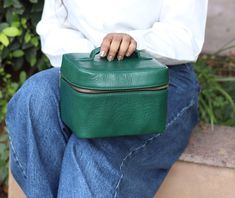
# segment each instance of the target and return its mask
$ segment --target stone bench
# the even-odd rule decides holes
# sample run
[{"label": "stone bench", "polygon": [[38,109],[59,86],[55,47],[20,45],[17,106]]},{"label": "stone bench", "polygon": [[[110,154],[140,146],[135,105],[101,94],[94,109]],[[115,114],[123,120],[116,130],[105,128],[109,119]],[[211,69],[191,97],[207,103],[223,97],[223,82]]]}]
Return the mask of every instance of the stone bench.
[{"label": "stone bench", "polygon": [[[211,130],[210,126],[206,126],[202,128],[198,127],[194,129],[188,146],[178,161],[174,164],[158,192],[154,198],[206,198],[210,197],[215,198],[235,198],[235,128],[230,127],[216,126],[214,130]],[[10,174],[9,181],[9,198],[23,198],[25,197],[12,176]]]}]

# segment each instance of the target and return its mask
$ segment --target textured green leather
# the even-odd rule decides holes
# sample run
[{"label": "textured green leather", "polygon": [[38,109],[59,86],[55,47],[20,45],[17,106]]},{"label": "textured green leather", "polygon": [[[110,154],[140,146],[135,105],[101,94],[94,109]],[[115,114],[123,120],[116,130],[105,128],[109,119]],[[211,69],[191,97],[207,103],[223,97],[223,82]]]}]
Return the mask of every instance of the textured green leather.
[{"label": "textured green leather", "polygon": [[90,54],[83,54],[75,53],[67,54],[63,55],[61,71],[62,76],[68,81],[73,84],[83,88],[103,90],[117,89],[138,88],[160,86],[168,83],[168,71],[166,66],[160,63],[149,55],[143,52],[137,52],[141,55],[138,56],[134,55],[121,61],[119,61],[116,59],[110,62],[105,58],[94,57],[90,57]]},{"label": "textured green leather", "polygon": [[[165,131],[167,106],[167,89],[152,91],[140,91],[135,88],[143,88],[154,87],[168,84],[168,71],[167,67],[161,64],[147,54],[141,52],[135,53],[132,57],[119,61],[108,62],[107,60],[94,57],[100,50],[96,49],[90,54],[82,54],[76,53],[63,55],[63,59],[61,69],[60,92],[60,105],[61,117],[64,122],[73,132],[77,137],[84,138],[107,137],[116,136],[137,135],[159,133]],[[114,91],[111,93],[82,93],[74,90],[73,86],[94,90],[109,90]],[[131,91],[126,91],[126,89],[131,89]]]}]

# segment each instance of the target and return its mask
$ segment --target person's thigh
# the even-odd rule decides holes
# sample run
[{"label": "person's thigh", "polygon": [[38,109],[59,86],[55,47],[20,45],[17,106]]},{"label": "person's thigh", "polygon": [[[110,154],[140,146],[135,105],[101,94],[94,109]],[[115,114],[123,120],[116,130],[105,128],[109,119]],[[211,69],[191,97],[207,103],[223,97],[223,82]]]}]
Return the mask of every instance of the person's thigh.
[{"label": "person's thigh", "polygon": [[6,120],[9,136],[11,160],[10,159],[11,170],[15,178],[27,196],[31,198],[42,197],[56,197],[63,155],[67,141],[70,135],[61,121],[59,113],[59,69],[52,68],[38,73],[29,78],[17,92],[9,102],[8,107]]},{"label": "person's thigh", "polygon": [[140,136],[108,138],[84,139],[79,139],[72,134],[67,145],[63,161],[58,197],[64,198],[69,197],[87,197],[108,198],[112,197],[131,198],[151,198],[157,190],[172,165],[183,151],[187,144],[192,129],[197,122],[197,99],[199,87],[194,73],[190,64],[169,67],[169,79],[168,108],[167,127],[165,132],[161,135],[156,134]]}]

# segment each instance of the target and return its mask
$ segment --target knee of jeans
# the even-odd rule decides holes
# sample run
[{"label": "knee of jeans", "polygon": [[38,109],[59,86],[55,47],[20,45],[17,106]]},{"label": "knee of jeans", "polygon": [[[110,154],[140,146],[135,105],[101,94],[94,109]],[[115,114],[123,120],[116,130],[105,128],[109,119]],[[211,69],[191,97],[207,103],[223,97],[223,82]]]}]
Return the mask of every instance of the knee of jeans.
[{"label": "knee of jeans", "polygon": [[32,125],[32,122],[37,122],[41,116],[50,116],[49,112],[55,113],[51,111],[50,112],[50,108],[57,108],[58,104],[58,98],[59,74],[58,70],[53,69],[49,69],[39,73],[29,78],[11,99],[8,104],[6,118],[6,123],[10,138],[18,140],[17,141],[13,141],[14,143],[18,142],[23,145],[26,144],[27,134],[26,133],[26,126],[28,127]]},{"label": "knee of jeans", "polygon": [[38,73],[32,76],[25,82],[20,90],[24,93],[21,94],[25,96],[27,95],[39,99],[37,100],[50,98],[55,96],[58,97],[59,77],[59,72],[58,68],[51,68],[53,69],[48,69]]},{"label": "knee of jeans", "polygon": [[12,119],[13,115],[20,114],[22,117],[22,119],[30,113],[32,115],[33,112],[39,112],[47,107],[51,102],[56,103],[58,102],[59,92],[59,70],[57,69],[51,69],[40,72],[34,75],[27,80],[11,99],[8,104],[6,121],[8,121]]}]

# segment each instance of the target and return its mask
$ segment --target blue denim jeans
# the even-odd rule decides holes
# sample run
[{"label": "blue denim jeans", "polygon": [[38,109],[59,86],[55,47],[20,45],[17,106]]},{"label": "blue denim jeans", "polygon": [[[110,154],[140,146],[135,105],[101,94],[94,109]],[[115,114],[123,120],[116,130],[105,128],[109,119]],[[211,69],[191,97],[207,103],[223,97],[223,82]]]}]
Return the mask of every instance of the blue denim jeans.
[{"label": "blue denim jeans", "polygon": [[197,123],[198,98],[199,86],[191,64],[184,64],[169,67],[169,80],[167,127],[165,131],[162,135],[155,134],[139,136],[105,138],[89,139],[79,139],[73,135],[61,120],[59,110],[59,69],[53,68],[38,73],[29,78],[9,102],[6,121],[9,132],[11,162],[10,164],[13,175],[25,193],[30,198],[50,198],[54,197],[67,198],[152,198],[162,182],[172,165],[184,150],[188,142],[192,129]]}]

